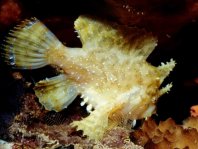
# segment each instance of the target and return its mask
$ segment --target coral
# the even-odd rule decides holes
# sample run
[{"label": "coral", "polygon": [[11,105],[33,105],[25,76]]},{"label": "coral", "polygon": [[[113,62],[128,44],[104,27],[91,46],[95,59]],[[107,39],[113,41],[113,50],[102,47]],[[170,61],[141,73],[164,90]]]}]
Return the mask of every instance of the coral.
[{"label": "coral", "polygon": [[0,2],[0,24],[6,25],[10,25],[12,23],[16,22],[21,16],[21,10],[22,12],[21,8],[22,9],[20,5],[18,0],[2,0],[4,1]]},{"label": "coral", "polygon": [[198,132],[198,118],[196,117],[188,117],[187,119],[183,121],[183,126],[186,128],[193,128],[197,130]]},{"label": "coral", "polygon": [[21,97],[21,101],[22,105],[21,108],[21,112],[17,115],[15,117],[15,121],[20,121],[26,123],[31,123],[32,120],[37,119],[41,119],[43,116],[47,111],[44,110],[44,108],[42,108],[40,104],[36,101],[37,99],[37,97],[33,94],[28,93],[28,94],[23,95],[23,97]]},{"label": "coral", "polygon": [[140,129],[131,133],[132,140],[133,140],[138,144],[145,147],[145,149],[159,149],[163,148],[170,149],[174,149],[176,148],[181,149],[188,148],[193,149],[197,149],[198,145],[198,131],[195,129],[187,127],[181,126],[183,125],[178,125],[170,118],[157,124],[153,119],[150,118],[144,122]]},{"label": "coral", "polygon": [[190,109],[191,116],[194,117],[198,117],[198,105],[193,105]]},{"label": "coral", "polygon": [[71,110],[68,115],[60,112],[57,113],[47,112],[39,103],[35,95],[30,93],[24,95],[21,99],[22,105],[20,109],[21,111],[15,116],[14,120],[9,128],[9,136],[12,141],[10,142],[4,142],[0,147],[6,147],[14,149],[18,149],[22,148],[29,149],[42,148],[46,149],[66,148],[69,146],[73,146],[76,149],[81,149],[79,148],[85,149],[89,148],[100,149],[123,149],[127,148],[136,149],[142,149],[142,147],[131,142],[129,138],[129,130],[119,127],[113,129],[106,132],[103,139],[99,141],[94,141],[82,136],[82,132],[76,132],[76,130],[69,125],[72,121],[77,120],[84,116],[83,113],[79,107],[75,105],[71,105]]}]

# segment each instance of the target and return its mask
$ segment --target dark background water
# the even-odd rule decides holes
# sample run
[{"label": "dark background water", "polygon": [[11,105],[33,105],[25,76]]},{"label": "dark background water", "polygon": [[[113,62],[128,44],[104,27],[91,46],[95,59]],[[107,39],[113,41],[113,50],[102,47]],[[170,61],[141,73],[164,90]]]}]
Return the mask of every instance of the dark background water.
[{"label": "dark background water", "polygon": [[[147,60],[149,62],[156,66],[173,58],[177,64],[174,70],[165,81],[164,84],[171,82],[173,83],[173,87],[169,93],[161,97],[160,97],[157,108],[157,119],[162,120],[172,117],[176,122],[180,123],[190,115],[189,109],[193,105],[198,104],[198,83],[195,82],[198,77],[198,60],[197,56],[198,44],[198,28],[197,15],[187,10],[191,10],[196,8],[197,1],[184,0],[182,1],[175,0],[171,1],[158,1],[152,0],[150,4],[143,0],[138,3],[136,3],[132,6],[128,0],[122,1],[104,0],[86,0],[82,1],[78,0],[66,1],[28,0],[2,0],[0,3],[0,41],[2,45],[4,37],[12,27],[25,18],[36,17],[43,21],[57,36],[62,42],[67,43],[68,46],[81,46],[79,40],[74,32],[73,26],[73,22],[80,14],[87,14],[104,18],[118,23],[123,25],[144,27],[155,34],[159,40],[159,44]],[[28,91],[24,86],[24,81],[28,81],[32,83],[44,78],[54,75],[54,71],[49,67],[36,70],[14,70],[5,64],[3,58],[0,58],[0,132],[3,132],[19,109],[20,105],[19,99],[25,92],[33,92],[29,89]],[[147,13],[147,16],[138,16],[127,13],[121,8],[129,2],[131,8],[136,8],[135,11],[139,12],[139,11]],[[21,72],[25,80],[15,80],[12,75],[15,71]],[[3,9],[3,6],[7,6],[9,9]],[[48,73],[46,75],[46,69]]]}]

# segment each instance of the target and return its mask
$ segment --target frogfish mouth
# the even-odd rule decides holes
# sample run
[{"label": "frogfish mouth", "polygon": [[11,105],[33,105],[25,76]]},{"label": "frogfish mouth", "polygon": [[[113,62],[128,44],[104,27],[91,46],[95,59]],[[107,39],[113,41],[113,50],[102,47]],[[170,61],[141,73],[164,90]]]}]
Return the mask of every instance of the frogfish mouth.
[{"label": "frogfish mouth", "polygon": [[72,122],[71,125],[79,130],[82,130],[84,135],[88,136],[91,139],[97,140],[102,138],[106,131],[116,126],[123,125],[128,121],[148,117],[154,113],[156,108],[155,104],[158,98],[163,94],[169,91],[172,85],[171,83],[161,88],[162,81],[170,74],[175,65],[175,61],[171,59],[168,63],[162,63],[157,67],[150,64],[146,60],[157,44],[157,40],[152,34],[147,32],[143,29],[139,29],[135,27],[126,27],[111,23],[106,21],[85,16],[79,16],[76,20],[74,24],[75,29],[82,44],[82,47],[68,47],[61,43],[58,39],[42,22],[35,18],[23,21],[20,25],[16,26],[9,34],[4,45],[4,56],[7,63],[13,67],[19,69],[35,69],[43,67],[47,65],[54,65],[61,68],[60,75],[37,82],[34,88],[36,96],[38,97],[40,103],[48,110],[60,111],[70,105],[75,99],[77,95],[81,95],[82,99],[81,105],[87,105],[87,111],[91,114],[81,120]]}]

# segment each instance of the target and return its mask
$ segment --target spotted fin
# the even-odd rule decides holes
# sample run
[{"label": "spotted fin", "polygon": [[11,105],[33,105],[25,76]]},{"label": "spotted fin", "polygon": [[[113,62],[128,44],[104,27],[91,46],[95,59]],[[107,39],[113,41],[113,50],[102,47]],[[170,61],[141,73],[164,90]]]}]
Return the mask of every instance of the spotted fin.
[{"label": "spotted fin", "polygon": [[78,94],[78,93],[74,85],[71,84],[73,83],[68,80],[65,75],[60,75],[55,77],[54,77],[40,81],[38,82],[34,88],[36,96],[39,98],[39,102],[48,110],[53,110],[57,112],[60,111],[65,108],[75,99]]},{"label": "spotted fin", "polygon": [[48,65],[48,58],[47,54],[49,50],[53,49],[57,49],[63,45],[48,28],[36,18],[31,18],[30,20],[26,20],[24,21],[19,25],[14,28],[9,34],[9,35],[5,41],[5,45],[3,47],[4,51],[4,55],[7,63],[15,68],[26,69],[33,69],[40,68],[46,65]]}]

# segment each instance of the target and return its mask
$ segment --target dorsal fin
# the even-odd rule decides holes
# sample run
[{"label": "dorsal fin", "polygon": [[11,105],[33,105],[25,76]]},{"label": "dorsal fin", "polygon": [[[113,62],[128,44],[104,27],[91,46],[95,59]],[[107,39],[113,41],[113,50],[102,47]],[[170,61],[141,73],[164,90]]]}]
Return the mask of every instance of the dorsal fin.
[{"label": "dorsal fin", "polygon": [[136,55],[134,56],[140,55],[146,59],[150,54],[153,50],[156,45],[157,41],[155,37],[150,33],[148,33],[143,29],[139,29],[135,27],[129,27],[131,28],[124,26],[115,24],[111,24],[105,21],[102,21],[98,19],[92,19],[91,17],[81,16],[75,21],[75,28],[78,33],[79,36],[83,46],[83,49],[88,50],[90,50],[94,48],[99,48],[102,50],[108,50],[112,48],[121,50],[126,52],[131,55]]}]

